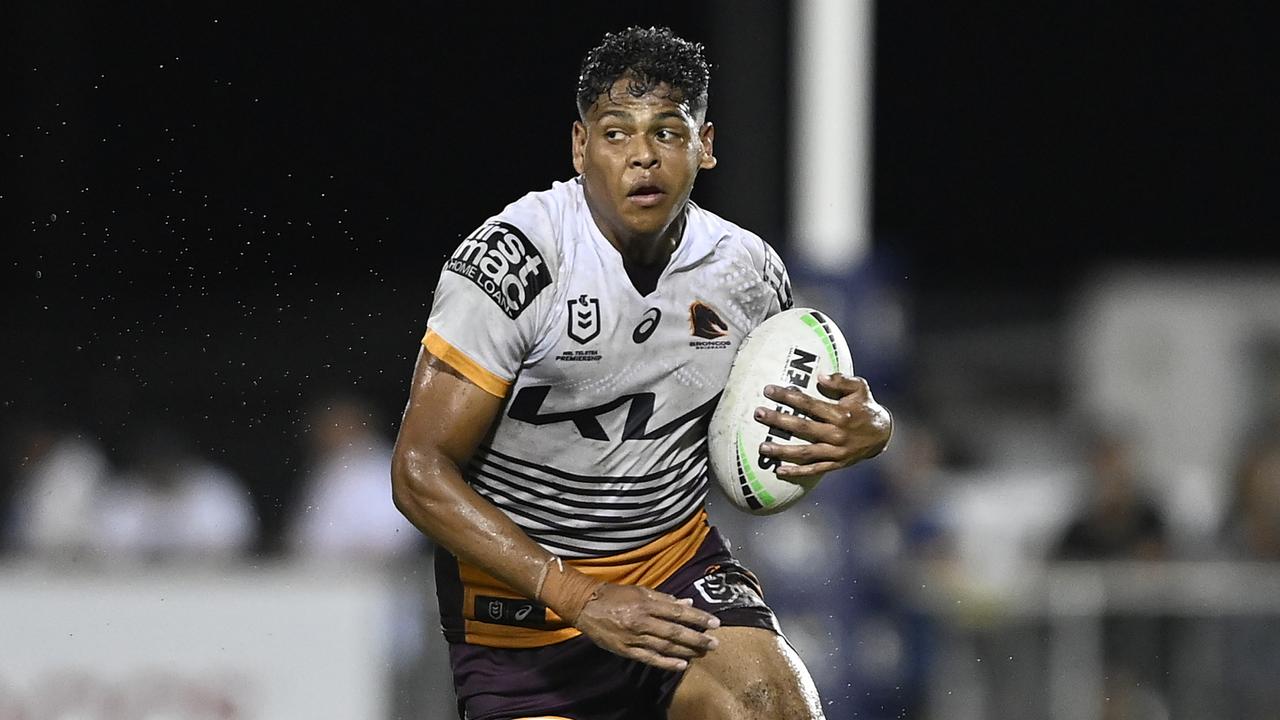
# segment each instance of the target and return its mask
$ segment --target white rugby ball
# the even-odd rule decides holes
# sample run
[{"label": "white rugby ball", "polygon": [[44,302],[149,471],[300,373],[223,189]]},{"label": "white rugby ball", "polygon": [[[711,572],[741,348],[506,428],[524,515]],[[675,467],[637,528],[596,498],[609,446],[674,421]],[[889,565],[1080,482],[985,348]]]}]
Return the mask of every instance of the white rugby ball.
[{"label": "white rugby ball", "polygon": [[757,515],[767,515],[783,511],[802,498],[817,485],[820,475],[796,482],[780,478],[774,472],[780,461],[760,455],[759,447],[766,439],[783,445],[809,444],[806,440],[791,437],[756,420],[753,413],[757,407],[774,408],[782,412],[795,413],[790,407],[764,397],[764,387],[770,384],[795,387],[814,397],[826,399],[817,388],[817,375],[839,373],[852,376],[854,370],[852,358],[843,334],[828,316],[812,308],[793,308],[772,316],[748,333],[735,355],[724,390],[710,421],[708,436],[708,451],[712,475],[725,496],[740,510]]}]

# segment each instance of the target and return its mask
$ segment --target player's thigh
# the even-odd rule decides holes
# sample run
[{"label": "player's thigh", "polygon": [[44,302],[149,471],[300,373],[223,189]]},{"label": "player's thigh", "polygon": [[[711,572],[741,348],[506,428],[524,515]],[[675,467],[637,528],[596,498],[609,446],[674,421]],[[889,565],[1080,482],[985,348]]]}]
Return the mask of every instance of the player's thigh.
[{"label": "player's thigh", "polygon": [[722,627],[711,632],[719,639],[719,648],[692,662],[675,691],[668,714],[669,720],[818,720],[823,718],[817,692],[810,675],[797,654],[783,638],[768,629],[748,627]]}]

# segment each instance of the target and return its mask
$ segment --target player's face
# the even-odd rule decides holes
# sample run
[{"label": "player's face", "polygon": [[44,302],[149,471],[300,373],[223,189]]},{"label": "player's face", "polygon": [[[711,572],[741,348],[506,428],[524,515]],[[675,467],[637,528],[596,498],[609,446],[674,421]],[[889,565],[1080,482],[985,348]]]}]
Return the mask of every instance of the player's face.
[{"label": "player's face", "polygon": [[588,203],[600,229],[615,244],[627,245],[634,240],[658,240],[683,210],[699,170],[713,168],[716,162],[712,153],[713,127],[693,115],[687,102],[673,101],[666,85],[660,85],[652,92],[636,98],[628,90],[629,79],[622,78],[590,108],[584,121],[575,122],[573,130],[573,160],[575,169],[583,176]]}]

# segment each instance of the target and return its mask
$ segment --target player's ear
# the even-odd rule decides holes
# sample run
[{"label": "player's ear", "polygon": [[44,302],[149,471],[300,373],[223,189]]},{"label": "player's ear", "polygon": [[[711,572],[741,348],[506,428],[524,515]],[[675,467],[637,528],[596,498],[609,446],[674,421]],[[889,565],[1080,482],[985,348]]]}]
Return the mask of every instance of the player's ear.
[{"label": "player's ear", "polygon": [[705,122],[699,132],[702,148],[699,159],[699,168],[705,170],[714,168],[717,164],[717,160],[713,152],[714,128],[713,124],[709,122]]},{"label": "player's ear", "polygon": [[584,172],[585,156],[585,149],[587,138],[587,130],[583,122],[579,120],[573,123],[572,132],[572,162],[576,172],[580,174]]}]

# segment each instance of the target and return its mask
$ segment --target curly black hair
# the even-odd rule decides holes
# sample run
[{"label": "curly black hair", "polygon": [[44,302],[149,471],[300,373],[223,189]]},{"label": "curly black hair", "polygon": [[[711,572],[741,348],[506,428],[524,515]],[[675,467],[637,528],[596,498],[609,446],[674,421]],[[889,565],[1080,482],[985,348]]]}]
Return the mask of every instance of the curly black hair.
[{"label": "curly black hair", "polygon": [[643,96],[665,82],[672,90],[672,98],[679,102],[687,102],[696,117],[706,110],[710,72],[703,45],[686,40],[676,35],[668,28],[632,26],[620,32],[606,34],[601,43],[586,54],[582,63],[577,89],[577,104],[580,115],[584,117],[600,95],[609,91],[617,80],[626,75],[629,79],[628,92],[635,97]]}]

